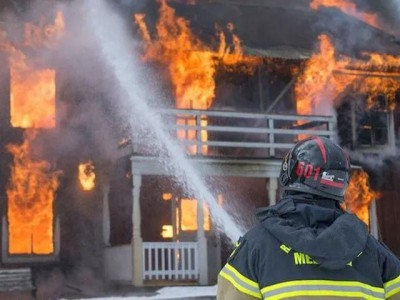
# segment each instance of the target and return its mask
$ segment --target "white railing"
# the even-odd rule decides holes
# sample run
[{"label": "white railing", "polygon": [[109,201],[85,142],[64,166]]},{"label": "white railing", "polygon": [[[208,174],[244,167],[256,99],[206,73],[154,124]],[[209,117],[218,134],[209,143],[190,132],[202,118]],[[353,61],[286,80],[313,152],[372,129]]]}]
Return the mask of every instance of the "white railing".
[{"label": "white railing", "polygon": [[198,259],[198,244],[195,242],[143,242],[143,280],[197,280],[199,276]]},{"label": "white railing", "polygon": [[[300,136],[320,135],[330,138],[335,137],[336,120],[334,116],[276,115],[257,113],[247,113],[205,110],[188,110],[168,109],[160,111],[165,124],[172,136],[179,136],[179,140],[186,149],[191,149],[190,153],[198,155],[225,156],[279,157],[284,155],[294,144]],[[136,144],[140,144],[139,138]]]}]

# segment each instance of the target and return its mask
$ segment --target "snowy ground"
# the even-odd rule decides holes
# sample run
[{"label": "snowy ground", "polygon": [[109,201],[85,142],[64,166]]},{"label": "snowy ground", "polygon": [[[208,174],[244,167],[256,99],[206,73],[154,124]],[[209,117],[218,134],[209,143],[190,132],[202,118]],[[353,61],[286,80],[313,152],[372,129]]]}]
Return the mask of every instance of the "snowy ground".
[{"label": "snowy ground", "polygon": [[215,299],[216,295],[217,287],[215,286],[210,286],[204,287],[195,286],[191,287],[167,287],[161,288],[154,293],[157,295],[147,296],[145,295],[135,296],[136,295],[120,297],[92,298],[89,299],[93,300],[111,300],[109,299],[118,300],[132,300],[155,299],[197,299],[195,298],[204,299]]}]

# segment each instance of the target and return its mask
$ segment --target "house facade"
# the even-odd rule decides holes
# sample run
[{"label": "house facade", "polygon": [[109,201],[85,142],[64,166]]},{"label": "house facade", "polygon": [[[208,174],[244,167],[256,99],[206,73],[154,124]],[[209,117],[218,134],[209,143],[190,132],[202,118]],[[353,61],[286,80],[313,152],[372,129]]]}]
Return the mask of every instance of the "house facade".
[{"label": "house facade", "polygon": [[[355,172],[366,172],[370,179],[365,186],[377,192],[362,206],[371,232],[400,254],[400,241],[391,228],[398,226],[398,192],[395,179],[399,177],[396,164],[399,131],[397,56],[400,55],[400,47],[386,31],[333,8],[312,9],[308,1],[293,0],[289,8],[278,1],[249,1],[245,4],[227,0],[189,5],[184,0],[173,3],[146,1],[145,3],[117,7],[132,30],[132,36],[145,43],[142,55],[143,65],[155,81],[155,89],[161,89],[163,108],[157,107],[154,112],[162,120],[162,134],[172,146],[166,147],[149,129],[129,128],[118,122],[123,117],[115,111],[115,86],[119,85],[107,70],[95,44],[84,46],[76,41],[91,40],[74,20],[74,10],[64,9],[64,23],[55,9],[48,14],[48,27],[38,22],[15,23],[4,31],[14,39],[1,41],[1,65],[8,65],[0,71],[0,211],[1,217],[1,269],[29,269],[36,281],[58,274],[68,285],[84,290],[80,283],[89,277],[93,285],[101,286],[103,282],[138,286],[168,284],[215,284],[218,273],[239,235],[255,224],[254,213],[257,208],[274,204],[280,197],[278,178],[282,156],[301,138],[313,134],[336,140],[349,151]],[[23,117],[17,118],[16,98],[28,102],[36,86],[26,84],[36,79],[48,93],[38,98],[50,100],[42,107],[43,101],[36,102],[20,116],[29,115],[33,108],[51,107],[51,114],[37,117],[26,124]],[[170,27],[190,35],[187,49],[177,43],[177,36],[170,39],[179,46],[163,45],[168,40],[155,30],[163,13],[172,13]],[[59,32],[61,40],[55,47],[49,41],[39,46],[23,41],[25,32]],[[22,72],[13,64],[15,53],[24,54],[34,67]],[[369,59],[378,55],[386,59],[390,57],[395,61],[384,69]],[[186,92],[198,87],[199,78],[212,85],[190,97]],[[195,72],[177,80],[171,70],[190,70]],[[131,16],[145,13],[144,23],[134,23]],[[177,56],[194,57],[194,67]],[[69,33],[61,38],[63,29],[55,30],[51,25],[67,28]],[[16,170],[21,170],[23,180],[17,183]],[[349,211],[358,209],[358,202],[349,204]],[[39,191],[52,196],[43,202]],[[316,70],[311,69],[315,62],[323,63]],[[40,184],[29,178],[41,178]],[[34,74],[28,79],[20,74]],[[31,230],[20,234],[23,227]],[[19,187],[30,187],[21,192]]]}]

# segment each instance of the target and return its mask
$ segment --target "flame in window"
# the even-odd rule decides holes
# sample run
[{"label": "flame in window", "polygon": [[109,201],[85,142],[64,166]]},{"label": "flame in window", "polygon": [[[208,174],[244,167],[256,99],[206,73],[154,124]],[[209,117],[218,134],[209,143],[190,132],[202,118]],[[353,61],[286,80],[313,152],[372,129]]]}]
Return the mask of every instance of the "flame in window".
[{"label": "flame in window", "polygon": [[[14,44],[10,43],[7,39],[7,34],[0,29],[0,49],[4,50],[7,54],[9,63],[11,80],[10,94],[11,114],[11,123],[13,127],[30,128],[50,128],[55,127],[55,80],[56,74],[54,69],[48,69],[36,66],[37,62],[35,58],[29,57]],[[25,38],[24,43],[20,47],[28,50],[33,49],[36,51],[41,48],[53,46],[63,34],[65,25],[62,13],[58,11],[54,24],[44,24],[44,18],[37,24],[29,23],[25,24]]]},{"label": "flame in window", "polygon": [[37,134],[36,130],[26,130],[24,141],[21,145],[8,145],[7,149],[13,156],[13,163],[11,171],[11,177],[7,187],[8,209],[9,239],[9,254],[51,254],[54,248],[53,237],[53,225],[54,221],[53,210],[53,205],[56,191],[58,187],[58,177],[60,174],[51,170],[51,165],[46,161],[33,157],[31,148]]},{"label": "flame in window", "polygon": [[33,70],[27,64],[10,64],[11,70],[11,122],[13,127],[30,128],[51,128],[55,127],[55,71],[50,69],[38,70]]},{"label": "flame in window", "polygon": [[[182,231],[196,231],[198,228],[198,219],[197,214],[198,204],[196,199],[183,198],[180,203],[181,215],[181,222],[180,226]],[[204,230],[208,231],[211,229],[210,214],[208,206],[203,202],[203,214],[204,218],[203,221],[203,226]]]},{"label": "flame in window", "polygon": [[84,191],[92,191],[95,186],[95,182],[96,176],[95,171],[95,167],[92,161],[90,161],[83,163],[79,164],[78,168],[79,176],[79,181],[81,186]]},{"label": "flame in window", "polygon": [[162,228],[161,236],[164,238],[172,238],[173,236],[173,226],[171,225],[163,225]]}]

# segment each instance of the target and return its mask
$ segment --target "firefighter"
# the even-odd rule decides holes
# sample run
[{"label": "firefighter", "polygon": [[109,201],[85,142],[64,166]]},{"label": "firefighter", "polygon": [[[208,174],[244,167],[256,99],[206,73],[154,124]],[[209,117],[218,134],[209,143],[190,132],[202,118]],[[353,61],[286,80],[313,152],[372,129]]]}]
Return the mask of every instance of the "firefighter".
[{"label": "firefighter", "polygon": [[263,299],[400,299],[400,261],[385,245],[369,234],[366,225],[355,216],[344,211],[341,207],[350,176],[350,163],[348,157],[341,148],[329,139],[320,137],[310,137],[297,143],[283,160],[279,179],[283,192],[283,197],[276,205],[258,210],[256,215],[259,223],[241,238],[218,277],[217,300]]}]

